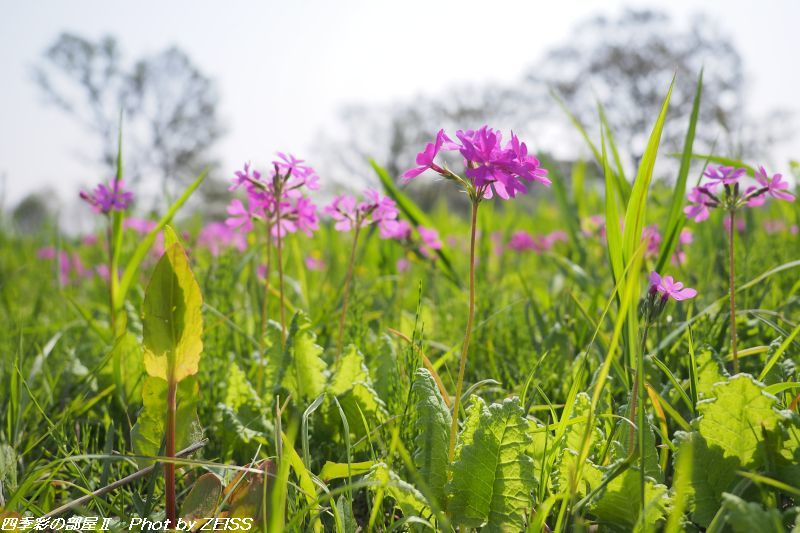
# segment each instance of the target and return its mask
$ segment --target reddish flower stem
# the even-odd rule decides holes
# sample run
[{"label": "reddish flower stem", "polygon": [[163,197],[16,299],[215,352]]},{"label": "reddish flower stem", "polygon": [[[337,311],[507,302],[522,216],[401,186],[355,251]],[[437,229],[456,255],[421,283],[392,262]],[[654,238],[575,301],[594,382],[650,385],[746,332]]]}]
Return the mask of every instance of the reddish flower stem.
[{"label": "reddish flower stem", "polygon": [[266,253],[265,276],[265,285],[262,303],[259,344],[261,359],[258,369],[258,392],[263,395],[265,385],[264,380],[264,365],[266,357],[266,338],[268,319],[268,305],[270,286],[269,282],[271,266],[271,247],[272,243],[271,228],[269,222],[266,225]]},{"label": "reddish flower stem", "polygon": [[471,336],[475,309],[475,250],[478,208],[479,204],[479,197],[472,200],[471,233],[470,244],[469,289],[469,303],[467,323],[464,340],[461,352],[458,377],[456,385],[454,404],[452,415],[448,456],[449,462],[453,464],[458,428],[458,420],[466,363]]},{"label": "reddish flower stem", "polygon": [[730,310],[731,351],[733,359],[733,368],[734,374],[739,373],[739,363],[737,349],[737,332],[736,317],[735,294],[735,263],[734,244],[735,222],[735,209],[729,211],[730,228],[729,235],[729,288]]}]

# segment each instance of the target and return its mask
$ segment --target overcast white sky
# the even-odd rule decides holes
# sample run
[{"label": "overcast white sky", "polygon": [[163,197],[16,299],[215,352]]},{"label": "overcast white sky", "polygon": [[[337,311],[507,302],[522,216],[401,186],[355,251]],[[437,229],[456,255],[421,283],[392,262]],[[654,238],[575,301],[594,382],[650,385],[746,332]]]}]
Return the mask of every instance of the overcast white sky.
[{"label": "overcast white sky", "polygon": [[[234,169],[245,159],[266,160],[276,150],[288,150],[313,159],[313,141],[320,128],[332,122],[339,107],[348,102],[385,103],[423,93],[436,93],[450,85],[465,82],[512,81],[547,48],[562,41],[576,22],[601,10],[613,15],[626,6],[660,8],[685,21],[702,6],[735,41],[744,58],[752,111],[782,107],[796,109],[800,77],[797,61],[800,4],[797,0],[617,1],[538,1],[406,0],[402,2],[355,0],[236,1],[218,2],[191,0],[109,2],[105,0],[35,1],[0,0],[0,177],[0,191],[8,207],[28,192],[50,186],[66,198],[99,179],[93,167],[80,161],[80,156],[94,153],[89,136],[55,108],[44,105],[29,72],[47,45],[64,29],[95,39],[107,33],[117,37],[127,58],[154,53],[173,43],[186,51],[203,71],[218,81],[222,99],[221,113],[230,132],[216,149],[226,168]],[[795,143],[788,152],[800,157],[800,144]],[[495,43],[491,47],[480,44],[488,38]]]}]

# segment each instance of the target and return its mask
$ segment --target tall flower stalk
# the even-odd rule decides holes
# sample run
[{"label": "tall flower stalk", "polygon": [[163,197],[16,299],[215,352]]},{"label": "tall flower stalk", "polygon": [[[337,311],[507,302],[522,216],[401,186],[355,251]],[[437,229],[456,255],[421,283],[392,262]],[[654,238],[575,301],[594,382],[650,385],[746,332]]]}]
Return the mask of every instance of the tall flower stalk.
[{"label": "tall flower stalk", "polygon": [[358,202],[354,196],[342,195],[335,197],[331,203],[324,208],[325,213],[332,217],[335,222],[335,229],[342,232],[353,231],[353,239],[343,288],[342,305],[339,315],[336,342],[336,359],[338,360],[341,355],[344,344],[344,328],[355,265],[355,261],[361,229],[371,224],[378,224],[381,238],[392,238],[397,230],[399,223],[397,219],[399,213],[395,202],[373,190],[366,190],[362,201]]},{"label": "tall flower stalk", "polygon": [[[501,132],[484,126],[477,130],[460,130],[456,132],[457,142],[452,140],[442,129],[438,132],[433,143],[429,143],[416,157],[417,166],[403,174],[403,178],[412,179],[431,169],[444,178],[455,182],[467,195],[471,204],[470,254],[469,265],[469,296],[466,327],[461,351],[449,440],[448,458],[451,463],[454,459],[458,428],[458,418],[476,307],[475,288],[475,246],[479,205],[482,200],[498,196],[503,199],[509,199],[528,192],[526,183],[550,184],[547,173],[537,158],[527,153],[527,145],[512,133],[509,141],[503,146]],[[463,159],[465,170],[463,177],[453,172],[445,165],[439,165],[434,161],[441,150],[458,151]]]},{"label": "tall flower stalk", "polygon": [[[233,199],[227,209],[229,215],[225,225],[247,233],[254,229],[254,221],[262,223],[266,236],[264,287],[260,324],[259,347],[263,359],[266,355],[269,300],[270,291],[271,251],[274,239],[277,257],[279,308],[282,346],[286,340],[286,327],[283,270],[283,239],[287,234],[301,231],[310,237],[318,228],[317,207],[303,192],[318,189],[318,176],[312,168],[290,154],[278,153],[279,158],[273,162],[271,175],[266,177],[246,163],[242,170],[236,172],[229,191],[244,187],[246,194],[246,204],[239,199]],[[259,390],[263,392],[264,369],[262,363],[259,367],[258,382]]]},{"label": "tall flower stalk", "polygon": [[113,338],[117,336],[116,325],[116,311],[117,303],[115,299],[116,286],[118,282],[117,261],[117,246],[122,229],[122,214],[126,211],[133,201],[133,194],[125,189],[124,181],[121,176],[121,164],[118,160],[118,173],[108,184],[99,183],[92,192],[81,191],[79,195],[81,199],[88,203],[94,212],[103,215],[106,219],[106,230],[108,253],[108,296],[110,317],[109,322]]},{"label": "tall flower stalk", "polygon": [[[640,482],[640,494],[645,495],[645,436],[646,418],[645,408],[646,396],[644,367],[648,333],[651,326],[659,317],[665,308],[669,300],[681,301],[693,298],[697,295],[696,289],[684,287],[682,283],[676,281],[670,276],[661,276],[656,272],[652,272],[649,278],[650,286],[647,294],[640,304],[640,311],[643,321],[641,336],[641,345],[639,350],[635,376],[632,386],[630,400],[629,419],[636,429],[630,431],[628,441],[628,455],[632,460],[637,454],[639,458]],[[645,518],[645,497],[641,501],[640,517]]]},{"label": "tall flower stalk", "polygon": [[[708,219],[712,208],[720,208],[726,213],[728,226],[728,283],[730,318],[730,352],[732,357],[734,373],[738,373],[740,368],[738,356],[735,292],[735,246],[736,212],[746,207],[757,207],[764,204],[767,196],[786,201],[794,201],[795,197],[788,192],[789,185],[780,174],[769,175],[762,165],[754,174],[756,185],[749,186],[743,192],[740,182],[746,174],[746,169],[729,166],[709,166],[703,176],[709,179],[705,183],[693,188],[688,195],[689,204],[684,210],[686,216],[698,222]],[[722,192],[716,192],[721,186]]]}]

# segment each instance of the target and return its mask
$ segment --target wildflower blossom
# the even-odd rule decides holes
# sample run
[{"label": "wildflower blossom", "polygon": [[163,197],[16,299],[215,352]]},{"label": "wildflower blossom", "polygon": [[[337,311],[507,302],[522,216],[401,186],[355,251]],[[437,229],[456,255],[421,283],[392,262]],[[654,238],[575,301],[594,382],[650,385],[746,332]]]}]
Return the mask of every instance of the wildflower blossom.
[{"label": "wildflower blossom", "polygon": [[103,214],[107,214],[112,211],[124,211],[129,207],[133,200],[133,196],[132,192],[124,190],[124,181],[120,179],[114,180],[108,185],[103,183],[98,184],[92,193],[80,191],[80,198],[87,202],[96,213]]},{"label": "wildflower blossom", "polygon": [[198,244],[208,249],[212,256],[218,256],[224,249],[231,248],[235,249],[241,252],[245,250],[247,246],[246,237],[241,233],[236,231],[231,227],[225,223],[219,222],[212,222],[203,227],[198,236]]},{"label": "wildflower blossom", "polygon": [[720,183],[727,185],[735,184],[747,171],[743,168],[736,168],[738,167],[719,165],[720,166],[709,165],[703,175],[712,180],[712,183]]},{"label": "wildflower blossom", "polygon": [[314,255],[309,255],[304,258],[304,263],[307,269],[311,271],[323,271],[328,267],[324,260]]},{"label": "wildflower blossom", "polygon": [[710,216],[709,207],[715,207],[720,204],[718,200],[714,195],[709,187],[693,187],[688,195],[688,200],[690,205],[684,208],[684,212],[688,218],[692,219],[696,222],[700,222],[707,219]]},{"label": "wildflower blossom", "polygon": [[130,229],[139,234],[145,235],[151,231],[156,227],[157,223],[151,220],[143,219],[133,217],[129,217],[124,220],[123,226],[127,229]]},{"label": "wildflower blossom", "polygon": [[661,277],[657,272],[653,271],[649,276],[650,284],[650,293],[655,292],[661,295],[662,299],[672,298],[673,300],[680,301],[693,298],[697,295],[697,290],[690,288],[684,288],[683,283],[674,281],[673,276],[667,276]]},{"label": "wildflower blossom", "polygon": [[[428,143],[423,151],[416,156],[417,167],[411,169],[403,174],[403,178],[412,179],[430,169],[449,179],[454,179],[475,189],[474,193],[481,198],[491,198],[495,194],[501,198],[508,199],[527,192],[526,183],[538,182],[548,186],[551,182],[547,177],[547,170],[543,168],[536,157],[528,153],[526,145],[512,131],[510,140],[503,146],[501,133],[486,125],[476,130],[457,130],[456,135],[459,142],[454,142],[441,129],[437,134],[434,143]],[[464,159],[465,173],[468,183],[448,170],[436,164],[434,160],[441,150],[458,151]]]},{"label": "wildflower blossom", "polygon": [[436,230],[418,226],[418,230],[421,240],[420,251],[426,258],[435,258],[435,251],[442,249],[442,243]]},{"label": "wildflower blossom", "polygon": [[364,200],[358,202],[355,197],[348,195],[340,195],[334,198],[330,204],[324,207],[324,212],[333,218],[335,222],[335,229],[344,232],[356,227],[361,228],[373,223],[379,226],[381,238],[392,238],[393,233],[397,228],[397,219],[399,212],[394,201],[373,190],[367,190],[364,194]]},{"label": "wildflower blossom", "polygon": [[755,172],[754,177],[761,187],[765,189],[766,194],[774,198],[789,201],[794,201],[796,197],[788,192],[789,184],[782,179],[782,174],[777,173],[770,177],[763,166],[760,166],[757,172]]}]

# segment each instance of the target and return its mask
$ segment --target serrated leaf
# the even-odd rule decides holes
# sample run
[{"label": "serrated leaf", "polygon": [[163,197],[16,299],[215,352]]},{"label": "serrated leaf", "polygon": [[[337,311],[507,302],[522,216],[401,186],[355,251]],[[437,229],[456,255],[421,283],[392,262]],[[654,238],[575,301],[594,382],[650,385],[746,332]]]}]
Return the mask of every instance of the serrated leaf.
[{"label": "serrated leaf", "polygon": [[678,448],[677,466],[681,468],[680,453],[687,446],[691,447],[694,467],[691,471],[691,482],[688,486],[692,503],[692,520],[705,528],[710,524],[722,503],[722,493],[731,490],[739,478],[737,471],[743,469],[751,470],[759,468],[764,462],[760,449],[762,445],[762,431],[775,431],[781,418],[775,408],[775,398],[765,393],[762,385],[746,374],[740,374],[713,386],[710,392],[713,398],[697,402],[699,417],[692,422],[695,430],[690,433],[677,432]]},{"label": "serrated leaf", "polygon": [[445,487],[447,480],[447,473],[450,427],[452,419],[449,411],[430,372],[426,368],[421,368],[416,371],[415,379],[412,386],[412,391],[416,400],[416,431],[414,461],[424,482],[430,490],[430,496],[436,500],[440,505],[444,503]]},{"label": "serrated leaf", "polygon": [[728,513],[727,524],[734,533],[781,533],[785,531],[782,522],[782,516],[779,510],[774,508],[766,509],[759,503],[746,501],[736,495],[725,493],[722,496],[723,504]]},{"label": "serrated leaf", "polygon": [[530,504],[530,494],[536,484],[533,475],[533,460],[524,453],[531,441],[527,431],[528,425],[518,399],[514,398],[477,410],[480,416],[474,431],[468,418],[469,437],[461,447],[459,457],[452,468],[452,480],[448,486],[449,500],[448,511],[455,523],[469,527],[481,527],[486,531],[524,530],[525,512]]},{"label": "serrated leaf", "polygon": [[[423,494],[416,489],[413,485],[403,480],[393,471],[388,468],[386,464],[379,462],[373,469],[364,479],[379,482],[386,494],[394,500],[395,504],[402,512],[404,516],[416,516],[423,517],[430,513],[428,502]],[[376,490],[379,486],[373,486],[372,491]]]},{"label": "serrated leaf", "polygon": [[143,306],[143,336],[145,369],[149,375],[168,381],[172,379],[178,382],[186,377],[197,373],[202,347],[202,296],[198,285],[190,268],[187,255],[179,244],[173,244],[165,252],[156,266],[146,291]]},{"label": "serrated leaf", "polygon": [[595,499],[590,508],[601,526],[601,531],[653,531],[656,524],[665,518],[668,512],[670,503],[667,486],[661,484],[656,484],[648,478],[645,483],[645,518],[643,522],[640,517],[641,501],[640,477],[638,469],[628,468],[615,478],[600,492],[600,496]]},{"label": "serrated leaf", "polygon": [[323,392],[326,380],[325,373],[327,366],[320,356],[324,350],[315,343],[316,337],[310,327],[310,319],[303,312],[299,312],[293,317],[289,331],[284,358],[285,365],[278,371],[282,372],[282,385],[291,392],[296,401],[309,403]]},{"label": "serrated leaf", "polygon": [[347,418],[350,429],[356,435],[366,435],[371,429],[364,424],[379,424],[386,419],[386,410],[385,405],[372,386],[372,381],[364,361],[363,354],[350,344],[345,355],[340,358],[327,389],[329,393],[336,396]]},{"label": "serrated leaf", "polygon": [[[167,382],[160,378],[148,377],[145,381],[142,388],[143,409],[131,431],[131,440],[134,450],[138,455],[157,456],[161,448],[165,433],[167,406]],[[180,450],[202,438],[202,430],[196,413],[196,409],[199,401],[199,387],[195,378],[189,377],[181,382],[178,387],[176,418],[176,449]]]}]

